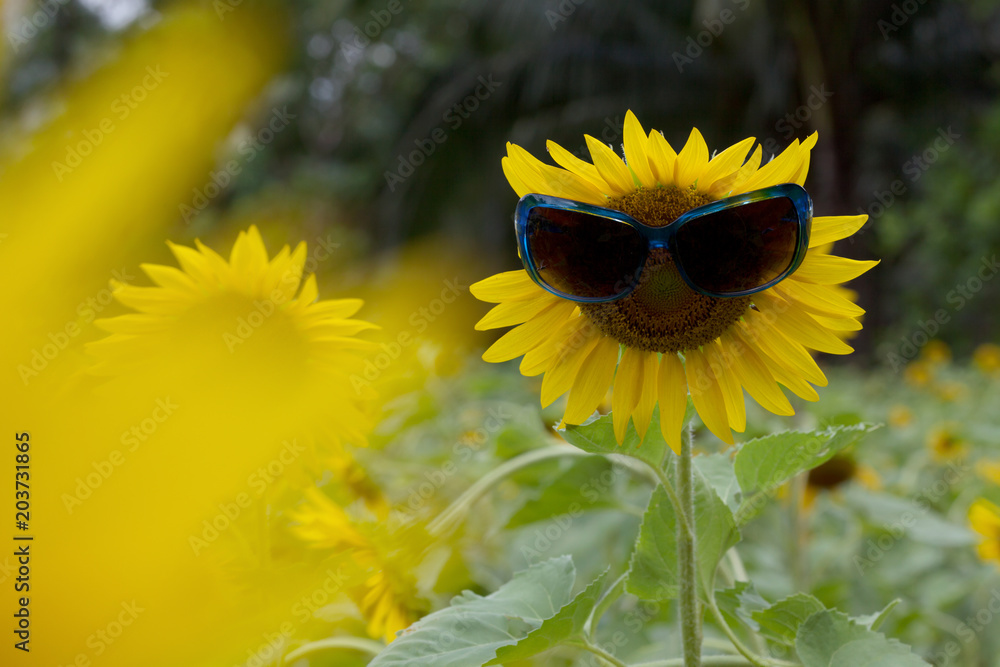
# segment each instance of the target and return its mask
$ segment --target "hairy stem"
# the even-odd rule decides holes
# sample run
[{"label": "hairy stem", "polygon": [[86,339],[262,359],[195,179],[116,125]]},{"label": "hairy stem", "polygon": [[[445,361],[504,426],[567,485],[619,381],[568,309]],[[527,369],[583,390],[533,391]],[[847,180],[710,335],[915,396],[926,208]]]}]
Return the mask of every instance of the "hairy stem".
[{"label": "hairy stem", "polygon": [[693,465],[692,438],[690,425],[682,432],[681,452],[678,460],[676,473],[677,498],[679,506],[677,528],[678,565],[680,584],[680,595],[679,600],[684,667],[700,667],[702,638],[701,613],[697,596],[697,575],[696,560]]}]

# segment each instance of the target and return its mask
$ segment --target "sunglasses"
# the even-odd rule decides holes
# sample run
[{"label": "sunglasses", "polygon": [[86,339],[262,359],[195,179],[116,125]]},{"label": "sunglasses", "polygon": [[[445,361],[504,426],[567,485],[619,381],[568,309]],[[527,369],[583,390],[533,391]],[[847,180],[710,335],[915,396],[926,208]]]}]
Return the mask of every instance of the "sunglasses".
[{"label": "sunglasses", "polygon": [[626,296],[635,289],[652,249],[666,249],[685,283],[698,293],[712,297],[740,297],[767,289],[797,270],[805,256],[811,228],[812,200],[804,189],[795,184],[782,184],[716,201],[688,211],[666,226],[651,227],[620,211],[538,194],[527,194],[518,202],[515,218],[518,246],[525,269],[536,283],[557,296],[577,302],[609,302]]}]

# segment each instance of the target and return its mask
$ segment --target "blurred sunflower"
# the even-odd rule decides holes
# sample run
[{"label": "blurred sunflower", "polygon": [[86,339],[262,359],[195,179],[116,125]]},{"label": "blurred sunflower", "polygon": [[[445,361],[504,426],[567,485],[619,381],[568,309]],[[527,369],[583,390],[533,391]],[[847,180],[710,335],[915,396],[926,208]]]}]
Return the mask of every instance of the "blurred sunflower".
[{"label": "blurred sunflower", "polygon": [[992,343],[985,343],[978,346],[973,354],[973,363],[983,374],[994,376],[1000,375],[1000,346]]},{"label": "blurred sunflower", "polygon": [[894,428],[902,429],[906,428],[912,424],[914,420],[914,415],[911,409],[907,406],[900,404],[895,404],[890,408],[888,416],[888,424]]},{"label": "blurred sunflower", "polygon": [[811,508],[819,494],[838,491],[852,481],[861,485],[870,490],[879,490],[882,486],[881,479],[875,470],[869,466],[858,463],[852,454],[846,453],[840,453],[808,472],[805,490],[803,498],[803,505],[807,508]]},{"label": "blurred sunflower", "polygon": [[993,561],[1000,564],[1000,507],[985,499],[978,499],[971,506],[969,510],[969,521],[973,530],[980,534],[983,538],[977,546],[977,552],[980,558],[985,561]]},{"label": "blurred sunflower", "polygon": [[371,422],[362,405],[371,392],[355,392],[348,379],[363,363],[359,353],[373,349],[374,345],[355,336],[375,325],[351,317],[363,306],[360,299],[319,300],[315,274],[302,281],[306,252],[305,242],[292,250],[286,245],[270,261],[259,230],[253,225],[236,239],[228,261],[196,239],[194,248],[167,243],[182,268],[151,264],[140,265],[157,286],[141,287],[113,282],[116,300],[140,312],[95,321],[96,325],[112,335],[87,346],[97,360],[91,372],[105,376],[140,375],[150,379],[147,383],[185,393],[198,389],[192,386],[194,378],[215,401],[228,401],[248,412],[257,408],[258,395],[274,397],[258,388],[280,389],[289,404],[298,397],[311,403],[323,429],[335,444],[345,439],[363,444]]},{"label": "blurred sunflower", "polygon": [[934,370],[932,365],[927,360],[919,359],[908,364],[904,370],[904,380],[913,387],[925,387],[930,383],[934,376]]},{"label": "blurred sunflower", "polygon": [[960,433],[961,426],[954,422],[944,422],[933,427],[927,435],[926,444],[933,458],[938,461],[947,461],[964,456],[967,452],[967,446]]},{"label": "blurred sunflower", "polygon": [[[557,298],[534,283],[525,270],[502,272],[470,287],[479,300],[498,304],[477,325],[478,330],[518,325],[493,344],[482,357],[488,362],[502,362],[524,355],[519,369],[527,376],[544,374],[541,391],[543,407],[569,391],[564,421],[579,425],[596,410],[609,386],[613,386],[612,409],[616,437],[621,442],[631,418],[639,435],[645,435],[655,406],[659,401],[663,436],[678,451],[687,392],[707,427],[726,443],[733,443],[731,429],[745,430],[744,389],[766,409],[784,416],[794,412],[779,383],[807,401],[819,400],[813,385],[824,386],[828,382],[808,350],[847,355],[853,350],[835,332],[860,329],[857,318],[865,312],[838,291],[837,285],[859,276],[878,262],[849,260],[828,254],[831,243],[851,235],[866,222],[866,215],[813,218],[810,248],[803,263],[789,279],[751,297],[714,298],[698,294],[681,281],[671,260],[649,261],[636,291],[616,301],[593,305]],[[755,140],[746,139],[710,158],[708,147],[696,128],[678,154],[658,131],[646,133],[630,111],[624,123],[624,161],[608,146],[586,135],[593,163],[584,162],[551,140],[546,146],[559,168],[542,163],[520,147],[509,143],[501,166],[519,197],[531,193],[555,196],[623,211],[650,226],[665,226],[686,211],[712,201],[778,184],[804,182],[816,135],[794,143],[762,167],[760,145],[745,159]]]},{"label": "blurred sunflower", "polygon": [[950,349],[946,342],[936,339],[932,339],[921,350],[920,357],[935,365],[944,365],[951,361],[952,354]]},{"label": "blurred sunflower", "polygon": [[314,548],[332,551],[332,557],[349,561],[349,579],[344,591],[358,607],[367,624],[367,632],[371,637],[383,639],[388,643],[394,640],[396,632],[411,625],[425,608],[417,596],[415,578],[411,573],[430,544],[429,536],[415,524],[393,532],[380,522],[357,522],[340,506],[314,487],[305,491],[307,502],[288,515],[298,523],[290,528],[294,534]]}]

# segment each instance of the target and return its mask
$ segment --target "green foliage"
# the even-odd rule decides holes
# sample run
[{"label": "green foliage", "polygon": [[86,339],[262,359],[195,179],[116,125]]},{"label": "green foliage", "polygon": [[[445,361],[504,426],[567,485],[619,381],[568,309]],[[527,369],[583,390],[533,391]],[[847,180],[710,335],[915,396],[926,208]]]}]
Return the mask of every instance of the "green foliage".
[{"label": "green foliage", "polygon": [[830,610],[825,610],[813,614],[798,626],[795,647],[804,667],[875,667],[879,665],[891,665],[895,667],[905,667],[924,666],[928,664],[913,654],[908,647],[871,630],[841,612]]}]

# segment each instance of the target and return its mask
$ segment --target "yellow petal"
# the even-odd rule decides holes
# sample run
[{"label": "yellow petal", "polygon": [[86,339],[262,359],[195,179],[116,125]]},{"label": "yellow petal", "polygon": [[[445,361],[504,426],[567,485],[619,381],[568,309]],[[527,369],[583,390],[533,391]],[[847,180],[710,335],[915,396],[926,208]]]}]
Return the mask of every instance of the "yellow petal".
[{"label": "yellow petal", "polygon": [[610,189],[608,195],[619,195],[633,192],[636,187],[629,170],[615,152],[607,145],[589,135],[585,135],[586,142],[595,166],[602,177],[607,183]]},{"label": "yellow petal", "polygon": [[164,288],[181,291],[189,294],[196,293],[200,291],[196,283],[189,275],[174,267],[152,264],[140,264],[140,268],[158,285]]},{"label": "yellow petal", "polygon": [[794,140],[783,152],[761,167],[744,183],[740,187],[740,192],[747,192],[783,183],[789,183],[801,165],[803,152],[798,140]]},{"label": "yellow petal", "polygon": [[151,333],[164,329],[164,319],[156,315],[132,313],[115,317],[98,319],[94,321],[95,326],[105,331],[116,334],[139,335]]},{"label": "yellow petal", "polygon": [[750,157],[731,178],[725,177],[718,180],[708,190],[709,194],[719,197],[735,195],[744,192],[743,184],[755,174],[761,162],[762,156],[762,147],[757,145]]},{"label": "yellow petal", "polygon": [[547,407],[559,397],[571,389],[583,362],[598,343],[601,337],[594,329],[584,329],[581,338],[560,350],[559,355],[551,369],[544,374],[541,390],[541,401],[542,407]]},{"label": "yellow petal", "polygon": [[634,409],[632,415],[633,423],[641,440],[645,437],[653,412],[657,403],[659,362],[657,352],[645,352],[642,361],[642,385],[639,400]]},{"label": "yellow petal", "polygon": [[720,179],[735,180],[736,175],[745,161],[756,138],[750,137],[728,148],[710,160],[704,174],[699,179],[699,189],[709,192],[713,191],[715,185]]},{"label": "yellow petal", "polygon": [[824,285],[840,284],[854,279],[878,264],[879,260],[855,260],[813,252],[809,252],[798,269],[790,276],[793,280]]},{"label": "yellow petal", "polygon": [[688,392],[683,365],[677,355],[673,353],[664,353],[661,359],[658,380],[658,397],[660,409],[661,432],[667,443],[676,454],[680,454],[682,430],[685,426],[683,420],[686,412]]},{"label": "yellow petal", "polygon": [[693,128],[686,143],[678,155],[675,167],[675,182],[677,186],[683,189],[688,187],[695,183],[703,173],[709,161],[709,152],[706,142],[697,128]]},{"label": "yellow petal", "polygon": [[533,281],[524,269],[500,273],[480,281],[470,286],[470,292],[481,301],[495,303],[539,297],[548,293]]},{"label": "yellow petal", "polygon": [[644,357],[646,353],[630,347],[626,347],[619,363],[617,373],[615,377],[612,399],[612,409],[614,432],[619,445],[623,442],[629,421],[642,393],[644,374]]},{"label": "yellow petal", "polygon": [[770,359],[797,375],[819,386],[826,386],[828,381],[812,357],[802,345],[789,339],[776,330],[764,316],[752,310],[747,310],[744,320],[745,332],[751,336],[757,348],[763,352],[765,363]]},{"label": "yellow petal", "polygon": [[606,201],[605,196],[588,181],[580,176],[564,169],[544,164],[522,148],[514,144],[508,144],[508,155],[511,159],[514,172],[531,192],[569,199],[592,204],[603,205]]},{"label": "yellow petal", "polygon": [[583,362],[571,389],[566,406],[564,421],[569,424],[580,424],[592,415],[602,401],[613,381],[619,353],[619,344],[611,338],[602,336]]},{"label": "yellow petal", "polygon": [[656,186],[656,180],[650,167],[649,160],[646,152],[647,136],[638,120],[631,110],[627,110],[624,124],[624,149],[627,165],[632,171],[643,187],[650,188]]},{"label": "yellow petal", "polygon": [[594,187],[603,192],[608,192],[609,188],[607,183],[594,165],[583,160],[577,157],[561,146],[553,141],[549,140],[546,144],[550,154],[555,162],[564,168],[581,176],[592,183]]},{"label": "yellow petal", "polygon": [[740,327],[733,327],[722,336],[721,341],[731,365],[743,387],[764,408],[775,414],[789,416],[794,414],[794,410],[787,398],[778,386],[768,368],[750,341],[742,336]]},{"label": "yellow petal", "polygon": [[659,131],[653,130],[649,133],[648,153],[651,168],[659,184],[666,186],[674,183],[674,176],[677,154]]},{"label": "yellow petal", "polygon": [[833,216],[813,217],[809,242],[809,247],[813,248],[850,237],[863,227],[868,219],[866,214],[851,216]]},{"label": "yellow petal", "polygon": [[310,274],[303,284],[297,299],[297,303],[304,305],[309,305],[316,301],[318,297],[318,288],[315,274]]},{"label": "yellow petal", "polygon": [[818,285],[790,280],[786,280],[771,288],[786,299],[794,302],[804,309],[812,313],[834,317],[857,317],[862,315],[866,312],[850,300],[841,295],[830,286]]},{"label": "yellow petal", "polygon": [[765,315],[770,315],[773,322],[772,326],[786,336],[806,347],[831,354],[850,354],[854,349],[818,324],[810,315],[776,295],[765,291],[754,296],[754,302]]},{"label": "yellow petal", "polygon": [[487,362],[496,363],[510,360],[522,355],[542,342],[546,333],[562,324],[576,306],[572,303],[561,299],[547,306],[543,311],[527,322],[516,327],[502,336],[484,353],[482,358]]},{"label": "yellow petal", "polygon": [[559,298],[553,295],[547,293],[537,298],[508,301],[497,305],[475,325],[475,329],[481,331],[496,328],[521,324],[538,315],[541,311],[555,303]]},{"label": "yellow petal", "polygon": [[746,427],[746,418],[745,401],[742,389],[733,368],[733,362],[727,360],[718,341],[713,341],[703,347],[706,358],[716,377],[721,388],[730,427],[738,432],[744,432]]},{"label": "yellow petal", "polygon": [[510,158],[505,156],[501,160],[501,164],[503,172],[509,183],[519,198],[533,192],[524,182],[514,167],[514,161]]},{"label": "yellow petal", "polygon": [[734,440],[731,433],[722,390],[714,373],[703,352],[697,349],[685,351],[685,368],[688,387],[696,409],[708,429],[727,444],[733,444]]},{"label": "yellow petal", "polygon": [[596,330],[587,318],[580,316],[578,310],[574,310],[567,321],[560,326],[553,329],[551,334],[547,336],[543,342],[525,354],[520,365],[520,372],[526,376],[534,376],[549,370],[562,355],[564,351],[575,345],[579,340],[588,339]]}]

